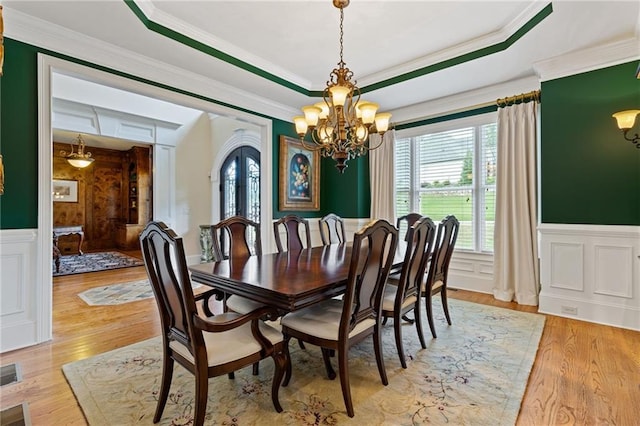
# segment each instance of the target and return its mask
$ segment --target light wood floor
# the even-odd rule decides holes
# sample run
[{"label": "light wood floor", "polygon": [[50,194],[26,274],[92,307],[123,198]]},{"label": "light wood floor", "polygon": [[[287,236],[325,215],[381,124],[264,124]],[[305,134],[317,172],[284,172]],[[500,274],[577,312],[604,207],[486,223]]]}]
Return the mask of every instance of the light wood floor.
[{"label": "light wood floor", "polygon": [[[631,331],[547,315],[546,324],[518,418],[517,425],[613,425],[628,426],[640,424],[638,415],[640,404],[640,332]],[[106,284],[131,281],[146,278],[143,266],[116,270],[54,278],[53,298],[53,340],[36,346],[1,354],[0,364],[20,363],[23,374],[23,381],[0,388],[0,404],[3,409],[28,401],[32,425],[82,425],[86,422],[61,369],[62,365],[159,335],[159,324],[155,301],[151,299],[115,306],[88,306],[76,295],[81,291]],[[537,308],[496,301],[488,295],[462,291],[451,291],[449,297],[522,311],[535,312]],[[455,327],[455,311],[452,315]]]}]

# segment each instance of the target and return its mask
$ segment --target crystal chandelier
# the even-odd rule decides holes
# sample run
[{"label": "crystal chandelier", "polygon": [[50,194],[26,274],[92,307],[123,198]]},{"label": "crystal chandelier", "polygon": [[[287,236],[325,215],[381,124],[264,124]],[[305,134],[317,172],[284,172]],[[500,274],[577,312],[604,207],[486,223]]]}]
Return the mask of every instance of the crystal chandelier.
[{"label": "crystal chandelier", "polygon": [[[362,100],[360,91],[355,80],[352,81],[353,73],[346,65],[343,59],[343,28],[344,8],[349,5],[349,0],[333,0],[333,5],[340,10],[340,61],[330,74],[330,78],[323,92],[323,101],[310,106],[306,106],[302,108],[304,116],[297,116],[293,118],[297,133],[306,149],[317,151],[324,157],[331,157],[337,162],[336,166],[341,174],[347,166],[346,161],[364,154],[371,150],[378,148],[382,143],[382,137],[379,144],[370,147],[369,134],[379,133],[381,137],[389,128],[390,113],[376,113],[380,105]],[[304,141],[309,130],[313,142]]]},{"label": "crystal chandelier", "polygon": [[84,168],[90,165],[95,159],[90,157],[93,155],[89,152],[85,152],[85,144],[80,134],[79,133],[77,138],[78,148],[77,152],[74,152],[74,147],[71,143],[71,151],[68,155],[64,150],[59,153],[65,157],[66,161],[71,165],[78,168]]}]

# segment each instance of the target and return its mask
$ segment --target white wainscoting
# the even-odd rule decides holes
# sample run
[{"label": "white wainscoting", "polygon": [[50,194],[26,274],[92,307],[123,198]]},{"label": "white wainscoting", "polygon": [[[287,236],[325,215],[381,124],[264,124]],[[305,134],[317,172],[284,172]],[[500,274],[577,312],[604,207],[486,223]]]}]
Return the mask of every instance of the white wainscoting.
[{"label": "white wainscoting", "polygon": [[454,251],[449,268],[447,288],[467,290],[476,292],[492,294],[494,281],[493,274],[493,255],[467,252],[453,249]]},{"label": "white wainscoting", "polygon": [[23,229],[19,230],[0,230],[0,353],[38,343],[44,340],[48,336],[41,336],[41,329],[38,323],[39,312],[38,307],[39,297],[36,272],[38,267],[37,256],[37,230],[31,229]]},{"label": "white wainscoting", "polygon": [[[365,219],[353,219],[345,218],[344,220],[345,232],[347,241],[353,241],[353,235],[371,220]],[[320,217],[314,218],[306,218],[309,223],[312,247],[320,246],[322,245],[322,241],[320,233],[319,222]],[[279,227],[280,238],[284,245],[286,241],[286,231],[283,225]],[[304,241],[304,232],[301,226],[300,231],[300,235]]]},{"label": "white wainscoting", "polygon": [[640,227],[633,226],[545,224],[540,224],[539,229],[541,240],[541,288],[539,307],[539,312],[544,313],[636,330],[640,330]]}]

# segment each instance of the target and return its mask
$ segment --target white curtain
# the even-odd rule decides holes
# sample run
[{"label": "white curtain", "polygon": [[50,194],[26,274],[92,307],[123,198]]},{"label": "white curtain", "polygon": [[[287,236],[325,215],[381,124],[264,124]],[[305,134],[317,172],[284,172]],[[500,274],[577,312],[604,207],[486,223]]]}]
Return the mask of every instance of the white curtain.
[{"label": "white curtain", "polygon": [[[371,210],[370,214],[372,219],[385,219],[395,225],[395,204],[394,167],[394,159],[395,131],[391,130],[384,133],[382,140],[382,145],[378,148],[369,152],[370,170],[371,202]],[[375,147],[381,142],[381,136],[377,134],[369,135],[369,140],[370,146]]]},{"label": "white curtain", "polygon": [[498,110],[498,139],[497,143],[498,157],[496,188],[496,203],[494,245],[494,276],[495,282],[493,292],[496,299],[507,301],[514,301],[526,305],[538,305],[539,285],[539,276],[537,256],[536,159],[536,132],[537,102],[532,101],[502,108]]}]

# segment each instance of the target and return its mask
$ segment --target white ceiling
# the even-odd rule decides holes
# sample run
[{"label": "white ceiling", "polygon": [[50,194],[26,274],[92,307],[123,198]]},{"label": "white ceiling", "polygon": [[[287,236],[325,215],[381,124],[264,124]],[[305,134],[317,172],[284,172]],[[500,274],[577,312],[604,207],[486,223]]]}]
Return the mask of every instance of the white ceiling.
[{"label": "white ceiling", "polygon": [[[306,95],[146,28],[143,21],[151,22],[225,53],[258,69],[305,90],[321,90],[339,59],[339,10],[333,7],[330,0],[300,1],[135,1],[144,16],[140,18],[122,1],[53,1],[5,1],[5,35],[11,36],[10,12],[16,11],[149,58],[160,61],[283,105],[297,109],[310,101]],[[344,12],[344,60],[354,73],[360,88],[504,42],[550,4],[542,1],[385,1],[353,0]],[[396,111],[506,82],[529,78],[537,82],[536,68],[540,65],[596,48],[630,40],[640,40],[640,1],[558,1],[552,3],[553,11],[505,50],[491,54],[369,92],[363,96],[381,104],[381,110]],[[627,57],[640,57],[640,45],[636,51],[627,53]]]}]

